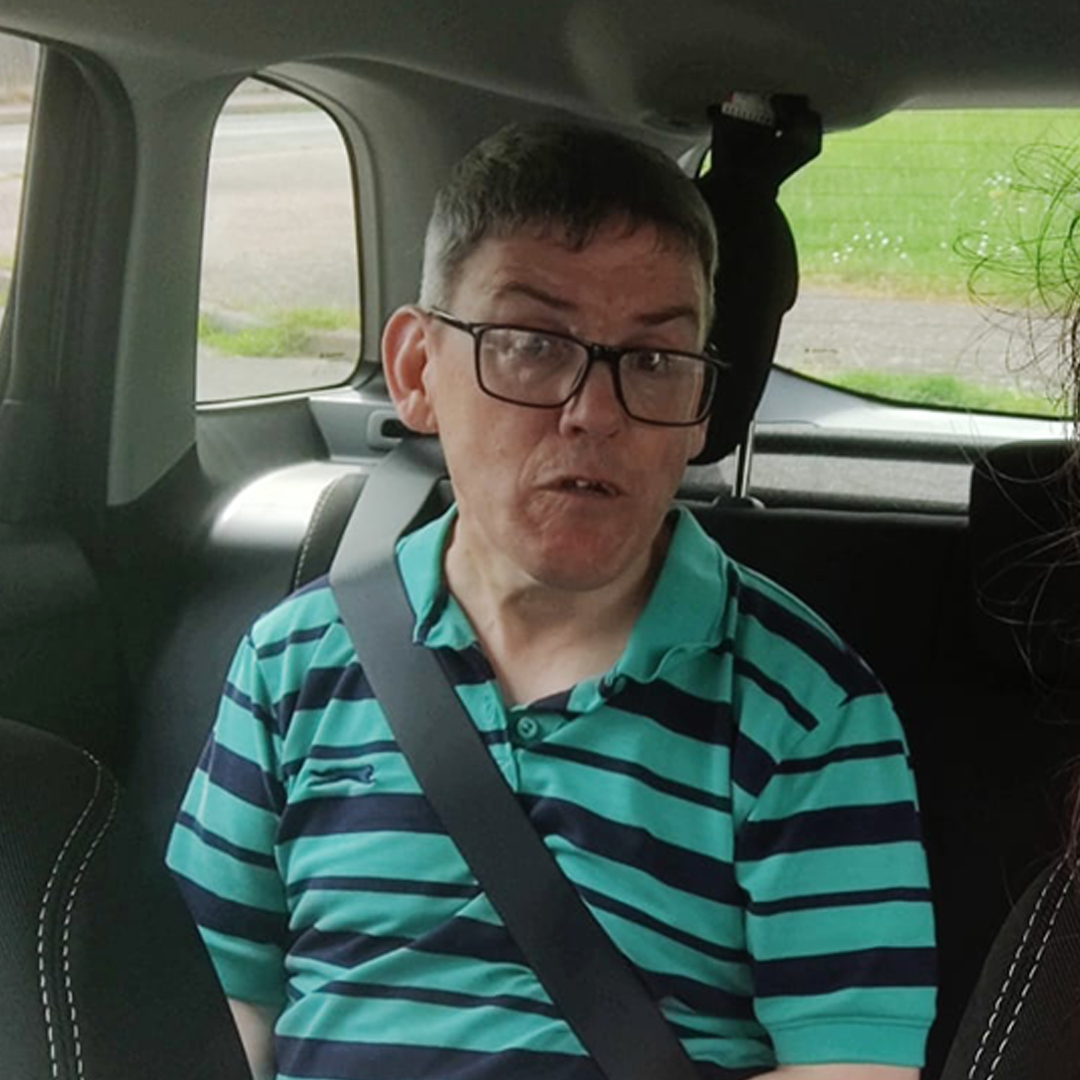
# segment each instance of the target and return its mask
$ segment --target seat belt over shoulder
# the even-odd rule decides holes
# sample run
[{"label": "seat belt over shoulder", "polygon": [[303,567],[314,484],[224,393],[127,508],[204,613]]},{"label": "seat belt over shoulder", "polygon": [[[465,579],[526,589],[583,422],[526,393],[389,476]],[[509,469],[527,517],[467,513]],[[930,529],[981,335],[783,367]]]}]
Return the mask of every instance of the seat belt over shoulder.
[{"label": "seat belt over shoulder", "polygon": [[367,678],[400,747],[428,799],[542,985],[608,1080],[696,1080],[697,1074],[685,1050],[628,960],[605,933],[556,863],[490,755],[431,649],[413,643],[415,618],[399,576],[394,547],[443,477],[440,449],[434,439],[407,439],[368,477],[329,573],[334,596]]}]

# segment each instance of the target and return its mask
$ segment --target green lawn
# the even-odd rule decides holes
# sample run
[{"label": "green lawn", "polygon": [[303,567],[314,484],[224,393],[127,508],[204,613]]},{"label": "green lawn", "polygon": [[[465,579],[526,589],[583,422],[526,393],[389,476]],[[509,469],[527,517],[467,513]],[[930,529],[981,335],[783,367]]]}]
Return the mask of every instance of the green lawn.
[{"label": "green lawn", "polygon": [[252,324],[240,327],[227,325],[218,317],[204,313],[199,319],[198,336],[201,343],[225,355],[274,358],[306,356],[318,353],[320,347],[319,332],[357,329],[359,324],[357,313],[334,308],[304,308],[265,312],[256,317],[249,316]]},{"label": "green lawn", "polygon": [[965,410],[987,411],[1030,416],[1050,416],[1065,415],[1066,401],[1052,401],[1047,397],[979,385],[952,375],[883,372],[877,371],[850,371],[831,375],[827,381],[840,387],[887,400]]},{"label": "green lawn", "polygon": [[1060,187],[1067,171],[1072,170],[1073,188],[1049,223],[1048,246],[1060,248],[1064,228],[1080,205],[1080,183],[1075,183],[1080,135],[1080,110],[987,110],[979,112],[929,111],[895,113],[864,129],[827,135],[821,157],[784,184],[780,200],[796,236],[804,278],[809,284],[838,285],[863,291],[953,298],[966,295],[974,266],[981,259],[992,259],[993,270],[977,282],[996,298],[1011,302],[1025,298],[1034,276],[1035,243],[1051,203],[1045,189]]}]

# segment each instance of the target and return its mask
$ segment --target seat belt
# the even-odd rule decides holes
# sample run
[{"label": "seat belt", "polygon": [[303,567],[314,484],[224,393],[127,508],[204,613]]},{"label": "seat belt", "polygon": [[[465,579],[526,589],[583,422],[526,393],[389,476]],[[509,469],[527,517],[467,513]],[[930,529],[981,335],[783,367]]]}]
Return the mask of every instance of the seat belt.
[{"label": "seat belt", "polygon": [[432,650],[413,642],[415,618],[398,573],[394,547],[443,476],[440,448],[434,439],[405,439],[369,477],[347,525],[329,576],[334,596],[369,683],[406,758],[429,801],[544,988],[596,1064],[610,1080],[698,1080],[697,1073],[678,1038],[630,964],[594,918],[537,833],[483,743]]}]

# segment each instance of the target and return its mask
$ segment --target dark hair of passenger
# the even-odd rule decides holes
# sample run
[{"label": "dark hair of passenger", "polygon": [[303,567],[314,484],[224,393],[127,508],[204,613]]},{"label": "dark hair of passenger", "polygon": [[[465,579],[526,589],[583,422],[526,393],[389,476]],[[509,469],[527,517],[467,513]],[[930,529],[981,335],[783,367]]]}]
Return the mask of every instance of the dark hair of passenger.
[{"label": "dark hair of passenger", "polygon": [[[1073,451],[1069,458],[1068,490],[1075,524],[1074,547],[1080,559],[1080,166],[1075,165],[1075,154],[1065,169],[1062,183],[1054,197],[1053,204],[1058,204],[1060,200],[1069,200],[1071,213],[1067,226],[1057,241],[1061,249],[1055,261],[1054,277],[1060,280],[1065,307],[1059,348],[1068,372],[1068,388],[1069,414],[1073,419]],[[1067,849],[1067,856],[1072,866],[1080,868],[1080,760],[1074,764],[1071,816]],[[1045,266],[1045,259],[1038,266]],[[1080,627],[1074,629],[1080,634]]]},{"label": "dark hair of passenger", "polygon": [[712,217],[700,193],[675,162],[656,149],[614,133],[579,125],[547,122],[509,125],[484,140],[459,161],[437,196],[426,239],[420,302],[428,306],[448,306],[463,265],[481,241],[490,237],[503,238],[527,230],[556,236],[573,250],[584,249],[603,225],[624,222],[628,232],[647,223],[658,227],[662,234],[687,247],[688,255],[700,260],[706,284],[707,323],[711,316],[712,286],[717,257],[716,232]]},{"label": "dark hair of passenger", "polygon": [[[1076,529],[1074,540],[1075,547],[1080,549],[1080,273],[1074,281],[1071,307],[1063,328],[1064,341],[1063,351],[1067,361],[1070,379],[1069,390],[1074,428],[1074,446],[1069,461],[1070,476],[1068,486]],[[1080,761],[1074,763],[1071,822],[1068,837],[1067,856],[1072,866],[1080,868]],[[1080,228],[1080,209],[1078,209],[1070,230],[1070,245]],[[1080,186],[1076,189],[1080,196]]]},{"label": "dark hair of passenger", "polygon": [[[1036,143],[1022,148],[1014,157],[1011,190],[1032,201],[1026,209],[1038,207],[1037,212],[1012,215],[1006,235],[962,238],[958,249],[971,260],[970,292],[975,300],[1020,328],[1023,359],[1033,364],[1060,369],[1063,412],[1072,418],[1072,448],[1065,465],[1066,518],[1072,526],[1053,539],[1056,558],[1080,562],[1080,142],[1071,146]],[[1073,763],[1073,784],[1066,855],[1080,869],[1080,760]],[[1080,637],[1080,625],[1062,628],[1075,639]],[[1016,356],[1010,356],[1010,368],[1016,370]]]}]

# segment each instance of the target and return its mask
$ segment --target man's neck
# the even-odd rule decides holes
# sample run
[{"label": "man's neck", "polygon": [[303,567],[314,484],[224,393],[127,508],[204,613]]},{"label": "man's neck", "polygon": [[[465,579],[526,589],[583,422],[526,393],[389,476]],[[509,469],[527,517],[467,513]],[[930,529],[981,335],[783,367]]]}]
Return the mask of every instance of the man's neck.
[{"label": "man's neck", "polygon": [[466,546],[451,541],[445,560],[448,587],[467,615],[492,666],[507,704],[526,703],[565,689],[582,680],[605,673],[621,655],[634,625],[647,601],[667,548],[668,532],[666,527],[650,559],[633,574],[588,591],[559,589],[528,578],[506,563],[474,559]]}]

